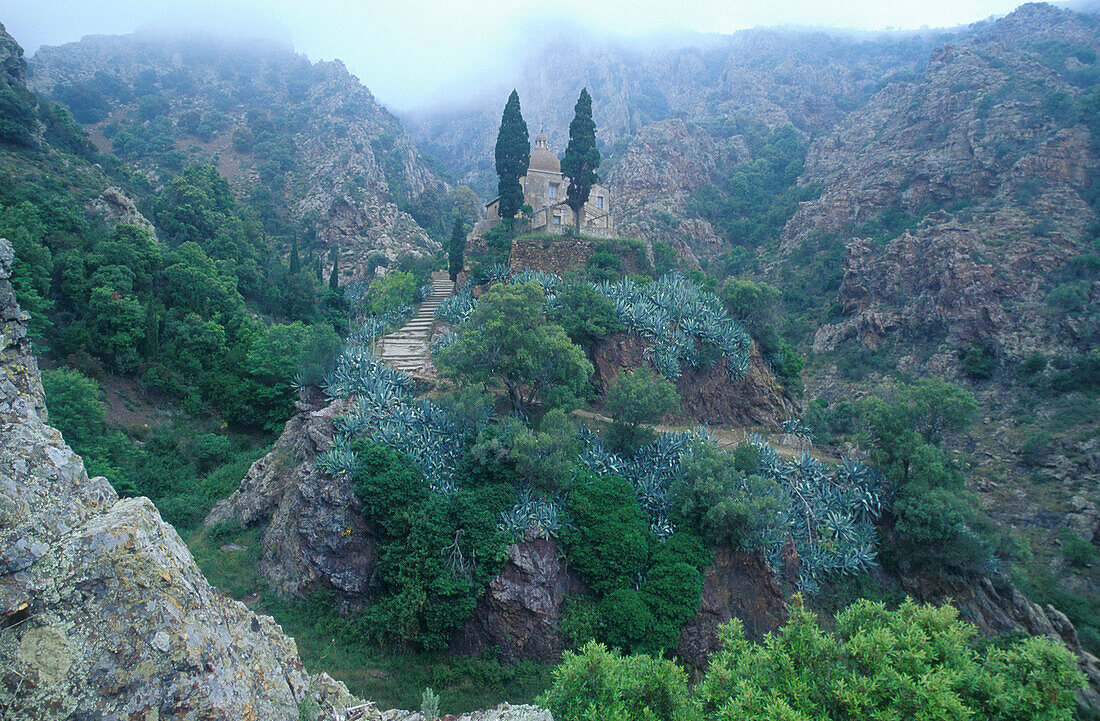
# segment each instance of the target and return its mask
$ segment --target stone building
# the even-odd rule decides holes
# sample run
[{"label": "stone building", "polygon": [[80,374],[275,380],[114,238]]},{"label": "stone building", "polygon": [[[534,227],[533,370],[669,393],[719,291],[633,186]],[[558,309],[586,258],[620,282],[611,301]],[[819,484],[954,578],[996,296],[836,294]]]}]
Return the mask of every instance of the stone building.
[{"label": "stone building", "polygon": [[[573,228],[575,224],[574,213],[566,203],[569,180],[562,174],[560,160],[550,149],[548,138],[544,132],[536,137],[530,156],[527,175],[520,179],[526,203],[533,209],[530,226],[530,232],[563,234],[565,228]],[[592,187],[589,200],[585,203],[581,235],[605,238],[615,237],[611,211],[611,198],[609,189],[604,185],[596,183]],[[486,218],[475,225],[472,235],[481,236],[500,221],[498,208],[499,199],[495,198],[486,205]]]}]

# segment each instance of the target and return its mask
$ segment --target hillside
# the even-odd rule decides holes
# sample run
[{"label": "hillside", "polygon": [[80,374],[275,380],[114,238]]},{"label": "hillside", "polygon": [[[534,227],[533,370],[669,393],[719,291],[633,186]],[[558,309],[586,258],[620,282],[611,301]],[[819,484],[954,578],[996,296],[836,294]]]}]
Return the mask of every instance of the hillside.
[{"label": "hillside", "polygon": [[[518,88],[531,137],[544,126],[559,154],[579,88],[589,89],[618,238],[541,234],[507,220],[444,253],[453,220],[475,221],[496,185],[493,157],[501,103],[490,80],[470,102],[395,118],[339,61],[314,63],[281,44],[188,39],[140,33],[42,48],[26,65],[19,45],[0,29],[0,239],[0,317],[10,378],[0,410],[0,538],[10,548],[0,645],[42,679],[67,677],[74,685],[64,698],[8,678],[0,697],[67,710],[90,704],[97,650],[125,633],[96,615],[134,619],[133,657],[152,668],[160,709],[278,717],[318,692],[438,711],[555,696],[578,655],[660,671],[668,679],[707,679],[690,693],[725,696],[666,718],[707,720],[743,691],[715,689],[732,654],[816,623],[839,640],[861,612],[880,641],[887,613],[924,614],[905,599],[950,605],[971,627],[952,627],[954,655],[1004,670],[1068,719],[1074,693],[1083,720],[1100,714],[1100,17],[1031,3],[1005,16],[950,30],[873,34],[776,28],[652,41],[561,38],[536,47],[505,79]],[[140,714],[127,661],[115,660],[102,708]],[[989,717],[1027,717],[1012,690],[966,687]],[[257,672],[222,688],[209,674],[234,672],[236,640],[258,647]],[[177,596],[186,610],[161,629],[135,598],[166,610]],[[52,573],[93,600],[79,605],[53,586]],[[248,608],[271,614],[300,640],[296,646]],[[55,490],[74,499],[72,513],[44,502]],[[348,689],[306,671],[329,668]]]},{"label": "hillside", "polygon": [[[968,482],[1005,534],[1004,560],[1038,597],[1074,606],[1073,619],[1097,630],[1098,575],[1095,567],[1097,463],[1097,255],[1100,154],[1097,124],[1100,34],[1095,16],[1031,3],[1007,16],[948,31],[870,36],[763,29],[660,46],[573,38],[533,52],[514,77],[529,125],[546,127],[560,152],[574,96],[583,85],[592,93],[605,177],[611,189],[619,231],[676,250],[683,264],[722,278],[768,283],[783,294],[772,312],[778,334],[806,356],[804,409],[823,443],[856,441],[845,417],[856,398],[929,374],[945,377],[976,393],[983,422],[967,436]],[[486,99],[475,110],[417,114],[414,134],[458,176],[493,193],[487,161],[498,109]]]},{"label": "hillside", "polygon": [[418,151],[401,124],[338,61],[312,64],[290,48],[262,42],[238,43],[135,35],[119,37],[95,36],[65,46],[41,48],[28,65],[28,84],[33,91],[66,103],[102,152],[112,152],[131,167],[150,174],[153,183],[189,163],[213,163],[275,235],[281,236],[288,253],[291,233],[303,235],[303,247],[326,256],[332,248],[339,248],[345,276],[358,279],[367,274],[366,261],[372,252],[381,252],[392,261],[405,254],[426,255],[436,252],[442,231],[440,205],[449,189]]}]

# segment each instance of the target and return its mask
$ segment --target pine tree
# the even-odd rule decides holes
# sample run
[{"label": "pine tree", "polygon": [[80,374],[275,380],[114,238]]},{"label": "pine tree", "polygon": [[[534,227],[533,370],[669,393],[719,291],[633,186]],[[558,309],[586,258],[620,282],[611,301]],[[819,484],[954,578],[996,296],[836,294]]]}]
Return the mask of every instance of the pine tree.
[{"label": "pine tree", "polygon": [[299,254],[299,249],[297,237],[294,237],[292,243],[292,247],[289,260],[289,272],[292,274],[297,274],[301,269],[301,264]]},{"label": "pine tree", "polygon": [[502,219],[510,220],[518,213],[524,202],[523,191],[519,179],[527,173],[530,154],[530,146],[527,126],[522,117],[518,93],[513,90],[504,109],[495,149],[495,160],[498,179],[499,214]]},{"label": "pine tree", "polygon": [[334,246],[330,252],[330,255],[332,259],[332,269],[329,278],[329,290],[334,293],[337,293],[339,289],[339,270],[338,266],[339,256],[339,246]]},{"label": "pine tree", "polygon": [[456,217],[454,221],[449,247],[449,275],[451,282],[457,284],[457,278],[463,269],[466,240],[464,224],[461,218]]},{"label": "pine tree", "polygon": [[585,87],[581,92],[575,107],[575,116],[569,126],[569,142],[561,164],[563,173],[570,181],[567,192],[566,204],[573,210],[576,233],[580,233],[583,217],[584,205],[588,201],[592,186],[599,182],[596,171],[600,163],[600,155],[595,143],[595,126],[592,116],[591,98]]}]

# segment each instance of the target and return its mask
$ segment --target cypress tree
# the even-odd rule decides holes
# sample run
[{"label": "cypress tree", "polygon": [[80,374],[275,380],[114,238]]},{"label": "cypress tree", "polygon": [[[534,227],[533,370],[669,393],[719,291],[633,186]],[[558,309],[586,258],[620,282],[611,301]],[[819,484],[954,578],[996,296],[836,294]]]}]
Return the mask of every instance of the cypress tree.
[{"label": "cypress tree", "polygon": [[317,283],[320,285],[323,281],[321,258],[319,254],[312,259],[313,268],[314,272]]},{"label": "cypress tree", "polygon": [[461,273],[464,263],[464,254],[466,242],[465,231],[463,222],[461,218],[456,217],[454,221],[449,248],[449,277],[452,282],[456,284],[458,275]]},{"label": "cypress tree", "polygon": [[334,246],[330,252],[332,260],[332,269],[329,278],[329,290],[334,293],[337,293],[339,289],[339,275],[338,270],[339,250],[339,246]]},{"label": "cypress tree", "polygon": [[522,117],[518,93],[513,90],[504,109],[495,148],[495,160],[498,179],[499,215],[503,219],[510,220],[518,213],[524,202],[523,191],[519,179],[527,173],[530,154],[530,147],[527,126]]},{"label": "cypress tree", "polygon": [[569,126],[569,141],[562,163],[562,173],[570,179],[567,193],[566,204],[573,210],[576,231],[579,235],[583,218],[584,204],[588,201],[592,186],[598,182],[596,171],[600,163],[600,155],[595,143],[595,126],[592,116],[591,98],[585,87],[581,92],[575,107],[575,116]]},{"label": "cypress tree", "polygon": [[301,264],[299,254],[299,249],[297,237],[295,236],[292,242],[292,247],[289,260],[289,272],[292,274],[297,274],[301,269]]}]

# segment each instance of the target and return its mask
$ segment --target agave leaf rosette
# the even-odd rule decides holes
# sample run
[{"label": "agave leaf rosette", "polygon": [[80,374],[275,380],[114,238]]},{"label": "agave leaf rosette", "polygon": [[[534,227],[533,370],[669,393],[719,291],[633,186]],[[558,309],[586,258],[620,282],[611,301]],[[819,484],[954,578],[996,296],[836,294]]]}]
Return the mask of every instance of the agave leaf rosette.
[{"label": "agave leaf rosette", "polygon": [[798,585],[806,592],[816,592],[825,578],[832,574],[853,574],[866,572],[877,562],[875,521],[882,512],[884,489],[879,475],[859,459],[845,458],[831,467],[805,452],[791,459],[780,456],[761,436],[754,435],[748,440],[761,451],[756,474],[774,479],[785,492],[786,506],[775,525],[765,530],[752,544],[766,555],[773,568],[779,568],[784,548],[790,542],[799,558]]}]

